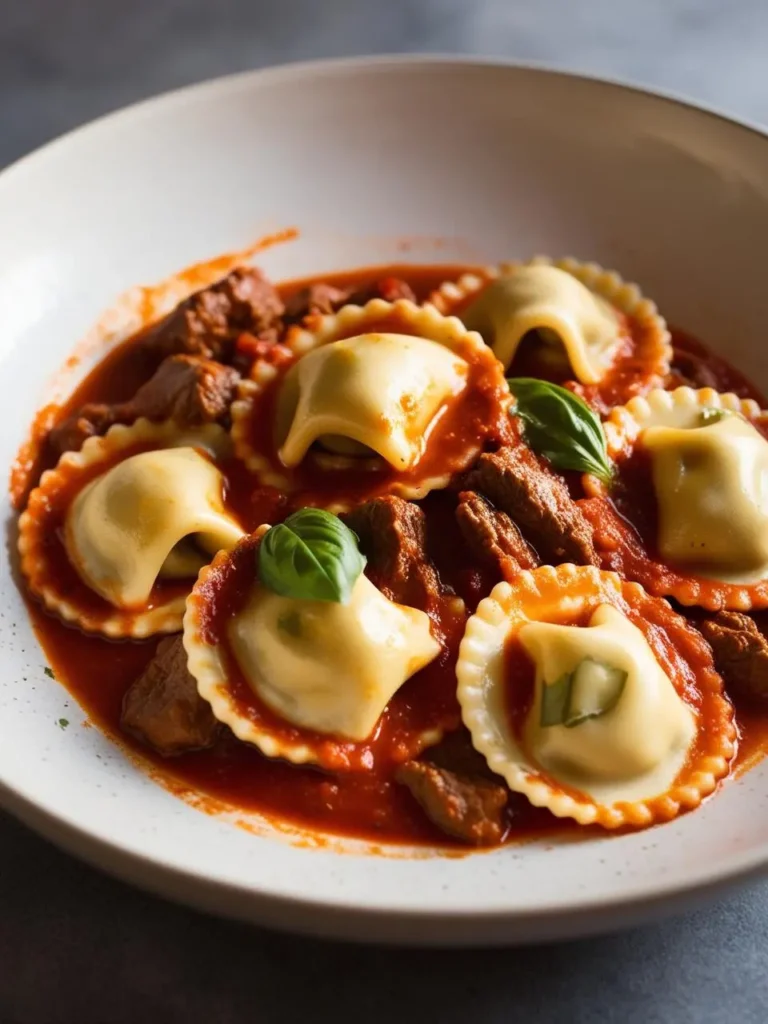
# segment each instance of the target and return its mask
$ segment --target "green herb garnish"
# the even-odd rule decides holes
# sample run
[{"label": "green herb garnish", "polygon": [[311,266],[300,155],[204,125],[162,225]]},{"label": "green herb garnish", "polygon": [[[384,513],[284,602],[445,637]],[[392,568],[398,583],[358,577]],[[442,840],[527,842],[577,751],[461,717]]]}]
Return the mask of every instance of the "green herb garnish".
[{"label": "green herb garnish", "polygon": [[699,422],[700,426],[707,426],[718,422],[730,414],[728,410],[712,408],[706,408],[701,411],[699,418]]},{"label": "green herb garnish", "polygon": [[44,666],[44,671],[45,675],[52,679],[56,679],[52,669],[48,666]]},{"label": "green herb garnish", "polygon": [[591,658],[584,658],[571,673],[565,673],[551,684],[543,684],[539,724],[543,727],[561,725],[570,728],[577,726],[585,721],[602,716],[614,708],[620,698],[627,680],[627,672]]},{"label": "green herb garnish", "polygon": [[356,535],[336,516],[318,508],[304,508],[292,514],[282,523],[271,528],[264,536],[258,549],[258,573],[261,582],[277,594],[300,600],[313,600],[346,604],[350,598],[352,589],[364,568],[366,560],[359,550]]},{"label": "green herb garnish", "polygon": [[613,470],[607,454],[605,435],[599,418],[582,399],[563,387],[536,378],[510,378],[508,383],[516,402],[513,413],[523,421],[526,440],[532,449],[549,460],[555,468],[590,473],[606,482],[611,482]]},{"label": "green herb garnish", "polygon": [[623,691],[627,678],[627,672],[591,658],[585,658],[576,668],[573,673],[567,710],[563,723],[566,727],[573,727],[584,721],[604,715],[615,707]]},{"label": "green herb garnish", "polygon": [[540,723],[542,727],[560,725],[565,720],[572,686],[573,673],[566,673],[552,683],[543,683],[540,716]]},{"label": "green herb garnish", "polygon": [[64,718],[60,718],[57,723],[62,730],[66,729],[70,724],[68,719]]}]

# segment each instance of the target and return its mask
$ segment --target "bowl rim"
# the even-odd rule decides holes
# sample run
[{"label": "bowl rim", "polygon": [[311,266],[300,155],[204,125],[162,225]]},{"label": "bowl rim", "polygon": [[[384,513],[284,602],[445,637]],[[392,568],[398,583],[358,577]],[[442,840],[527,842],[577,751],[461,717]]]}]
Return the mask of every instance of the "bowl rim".
[{"label": "bowl rim", "polygon": [[[474,910],[450,905],[449,895],[444,907],[385,908],[339,893],[331,897],[301,897],[259,885],[256,878],[250,884],[226,881],[178,865],[166,857],[144,855],[76,823],[65,811],[50,811],[0,779],[0,806],[57,845],[102,870],[161,895],[207,910],[301,931],[360,938],[359,920],[446,923],[513,923],[520,927],[551,918],[574,922],[588,915],[614,915],[630,911],[626,924],[644,918],[674,899],[685,902],[698,894],[762,876],[768,871],[768,848],[732,854],[726,866],[697,865],[684,881],[657,878],[652,884],[634,883],[623,896],[592,894],[586,897],[540,904],[533,910]],[[562,78],[651,98],[721,121],[768,140],[768,131],[756,123],[670,90],[655,89],[619,78],[575,72],[541,62],[437,53],[412,53],[349,57],[284,63],[220,76],[161,93],[102,115],[53,139],[0,170],[0,191],[13,184],[17,176],[57,155],[58,151],[112,121],[134,121],[196,102],[202,96],[224,95],[250,88],[253,83],[291,81],[308,77],[350,75],[389,69],[393,74],[419,66],[459,70],[480,69],[512,70],[550,78]],[[575,935],[617,926],[613,919],[605,924],[590,924],[571,931]],[[323,912],[314,928],[310,918],[298,920],[295,911]],[[441,944],[454,941],[446,934]]]},{"label": "bowl rim", "polygon": [[357,73],[389,67],[394,71],[417,65],[440,67],[502,69],[534,73],[542,76],[570,79],[654,98],[739,127],[764,138],[768,137],[768,127],[748,118],[741,117],[720,106],[700,101],[685,92],[648,86],[634,79],[576,71],[538,60],[521,60],[492,56],[455,54],[447,51],[379,54],[359,54],[354,56],[288,61],[221,75],[166,90],[110,110],[92,119],[65,131],[0,168],[0,187],[4,187],[7,180],[30,164],[41,161],[81,134],[85,134],[114,118],[137,120],[159,110],[194,101],[198,95],[229,91],[245,87],[254,79],[278,81],[310,75],[333,75],[343,72]]}]

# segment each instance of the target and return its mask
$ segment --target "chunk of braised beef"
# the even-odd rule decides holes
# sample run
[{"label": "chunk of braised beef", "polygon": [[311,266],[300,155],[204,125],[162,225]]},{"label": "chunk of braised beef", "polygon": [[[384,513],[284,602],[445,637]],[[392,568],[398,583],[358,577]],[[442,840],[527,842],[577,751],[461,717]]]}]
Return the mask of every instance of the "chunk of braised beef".
[{"label": "chunk of braised beef", "polygon": [[474,467],[465,477],[465,487],[481,493],[511,518],[545,564],[568,562],[597,565],[598,561],[593,542],[592,528],[578,506],[572,500],[564,480],[542,461],[524,443],[481,455]]},{"label": "chunk of braised beef", "polygon": [[201,357],[177,355],[167,357],[147,383],[142,386],[130,401],[113,405],[88,404],[53,428],[50,434],[50,443],[58,453],[79,449],[88,437],[105,433],[114,423],[131,423],[142,417],[156,421],[172,419],[184,427],[196,426],[225,419],[232,401],[239,376],[234,368]]},{"label": "chunk of braised beef", "polygon": [[208,703],[199,696],[195,680],[188,671],[186,654],[180,634],[161,640],[153,659],[125,694],[120,722],[124,729],[164,756],[173,756],[189,751],[209,747],[215,740],[220,727]]},{"label": "chunk of braised beef", "polygon": [[181,353],[230,362],[237,337],[244,331],[260,336],[279,327],[284,305],[276,289],[260,270],[253,268],[240,268],[233,271],[220,281],[191,295],[145,335],[141,342],[150,352],[165,356]]},{"label": "chunk of braised beef", "polygon": [[751,616],[735,611],[721,611],[713,618],[701,622],[701,631],[713,649],[716,666],[730,692],[768,703],[768,639],[760,630]]},{"label": "chunk of braised beef", "polygon": [[364,305],[376,297],[392,303],[402,298],[416,302],[415,294],[409,284],[401,279],[391,276],[383,278],[357,289],[336,286],[322,282],[313,284],[300,290],[287,300],[284,319],[288,323],[298,323],[306,316],[312,314],[329,314],[335,312],[346,304]]},{"label": "chunk of braised beef", "polygon": [[396,780],[407,786],[430,820],[447,834],[473,845],[495,845],[503,840],[513,813],[512,795],[502,779],[490,770],[486,760],[473,746],[467,729],[463,727],[445,735],[438,744],[428,749],[419,760],[405,763],[396,772]]},{"label": "chunk of braised beef", "polygon": [[463,536],[475,558],[487,565],[495,567],[501,579],[509,579],[521,570],[536,568],[540,563],[535,552],[523,537],[519,529],[506,513],[493,507],[484,497],[473,491],[460,492],[456,512],[456,517]]},{"label": "chunk of braised beef", "polygon": [[394,496],[386,496],[371,500],[342,515],[343,520],[358,536],[361,549],[368,559],[367,570],[373,581],[385,595],[396,602],[425,609],[441,594],[441,585],[435,568],[427,554],[426,539],[426,522],[423,510],[407,500]]},{"label": "chunk of braised beef", "polygon": [[469,844],[480,846],[499,844],[503,839],[507,829],[506,810],[508,799],[508,790],[503,784],[480,776],[463,775],[425,761],[409,761],[396,770],[396,780],[406,786],[432,822],[444,832]]},{"label": "chunk of braised beef", "polygon": [[227,296],[230,304],[230,310],[228,318],[231,328],[236,334],[245,329],[260,334],[275,328],[284,311],[284,303],[272,282],[257,268],[243,268],[229,274],[220,284],[223,294]]},{"label": "chunk of braised beef", "polygon": [[156,421],[172,419],[185,426],[195,426],[220,420],[227,414],[240,376],[235,369],[210,359],[186,355],[175,355],[165,359],[151,379],[139,389],[131,401],[118,408],[118,416],[126,422],[143,417]]},{"label": "chunk of braised beef", "polygon": [[49,436],[49,442],[52,448],[56,453],[60,454],[70,450],[75,451],[79,450],[88,438],[105,433],[116,421],[114,415],[114,407],[101,403],[88,403],[82,407],[74,414],[66,418],[51,429]]},{"label": "chunk of braised beef", "polygon": [[285,306],[285,321],[289,323],[300,322],[306,316],[312,314],[329,314],[334,312],[346,303],[352,293],[352,288],[340,288],[330,284],[320,282],[301,289],[287,300]]}]

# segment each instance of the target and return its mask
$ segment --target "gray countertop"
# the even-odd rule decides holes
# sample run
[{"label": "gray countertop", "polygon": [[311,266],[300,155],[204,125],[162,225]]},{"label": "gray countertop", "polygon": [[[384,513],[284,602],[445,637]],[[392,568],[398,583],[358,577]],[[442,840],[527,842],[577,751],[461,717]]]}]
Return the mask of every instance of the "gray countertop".
[{"label": "gray countertop", "polygon": [[[209,919],[129,889],[68,858],[7,817],[0,817],[0,1022],[102,1024],[139,1021],[200,1022],[335,1020],[451,1022],[643,1022],[763,1024],[768,1016],[768,885],[736,893],[695,913],[618,936],[524,950],[460,953],[378,950],[290,938]],[[452,51],[542,61],[683,93],[741,116],[768,124],[768,5],[761,0],[439,0],[61,0],[0,0],[0,166],[77,124],[142,97],[206,77],[283,61],[371,52]]]}]

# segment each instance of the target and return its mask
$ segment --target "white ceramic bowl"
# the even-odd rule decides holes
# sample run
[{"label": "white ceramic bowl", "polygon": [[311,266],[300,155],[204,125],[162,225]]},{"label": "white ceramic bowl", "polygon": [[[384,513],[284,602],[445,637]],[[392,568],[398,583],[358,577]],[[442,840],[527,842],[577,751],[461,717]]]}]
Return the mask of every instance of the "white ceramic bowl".
[{"label": "white ceramic bowl", "polygon": [[[276,278],[388,261],[492,260],[544,253],[594,259],[641,283],[671,321],[696,333],[767,385],[763,245],[768,233],[768,138],[754,130],[684,104],[613,84],[494,63],[418,58],[294,66],[225,79],[145,103],[71,134],[12,167],[0,176],[0,463],[9,466],[38,406],[72,385],[88,361],[50,382],[54,371],[119,293],[133,285],[158,281],[184,265],[241,247],[271,230],[297,225],[300,239],[265,252],[261,263]],[[623,837],[518,846],[462,857],[370,853],[362,844],[338,843],[317,850],[294,835],[254,825],[256,834],[192,808],[155,783],[95,728],[81,728],[84,716],[63,688],[51,680],[6,562],[0,567],[0,797],[7,808],[61,845],[106,869],[147,888],[221,913],[289,928],[364,939],[440,943],[488,943],[570,936],[639,921],[722,885],[761,872],[768,860],[768,764],[729,784],[703,808],[667,826]],[[121,304],[110,326],[124,330],[136,293]]]}]

